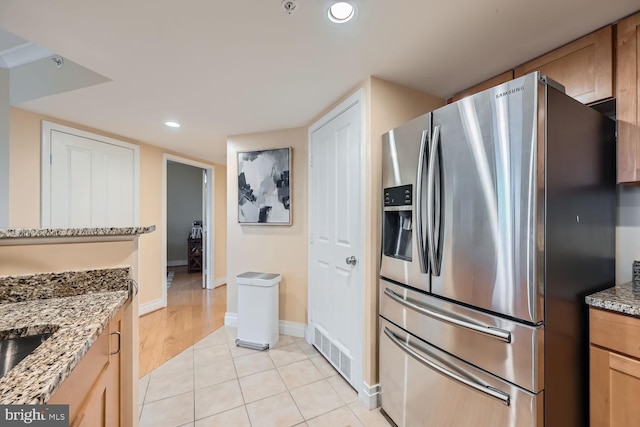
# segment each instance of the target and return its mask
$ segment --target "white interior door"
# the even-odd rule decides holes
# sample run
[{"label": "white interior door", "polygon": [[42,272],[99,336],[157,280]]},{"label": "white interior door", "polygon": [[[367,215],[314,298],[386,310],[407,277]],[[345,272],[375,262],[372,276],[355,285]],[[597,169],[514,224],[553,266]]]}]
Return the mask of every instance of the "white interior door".
[{"label": "white interior door", "polygon": [[128,227],[138,225],[138,158],[137,147],[125,143],[119,144],[102,141],[82,135],[82,130],[76,134],[69,128],[63,130],[52,129],[49,125],[43,140],[42,197],[42,226],[56,228],[99,227]]},{"label": "white interior door", "polygon": [[359,392],[362,388],[363,298],[363,269],[361,263],[363,250],[362,173],[362,122],[361,103],[351,101],[351,105],[347,105],[319,123],[310,129],[310,180],[309,203],[310,211],[309,268],[309,298],[311,338],[314,345]]},{"label": "white interior door", "polygon": [[213,264],[212,247],[212,239],[209,238],[209,228],[213,226],[212,210],[213,184],[212,169],[203,169],[203,209],[202,216],[203,220],[202,229],[203,255],[202,260],[203,264],[202,271],[202,288],[213,289],[213,285],[212,268]]}]

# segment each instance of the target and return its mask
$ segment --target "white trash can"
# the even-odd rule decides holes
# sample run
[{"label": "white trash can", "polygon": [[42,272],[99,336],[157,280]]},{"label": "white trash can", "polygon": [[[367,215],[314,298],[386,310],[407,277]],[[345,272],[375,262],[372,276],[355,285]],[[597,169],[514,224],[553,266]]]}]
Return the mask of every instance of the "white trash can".
[{"label": "white trash can", "polygon": [[236,276],[236,280],[238,292],[238,320],[236,345],[257,350],[265,350],[274,346],[279,341],[279,284],[282,275],[259,272],[247,272]]}]

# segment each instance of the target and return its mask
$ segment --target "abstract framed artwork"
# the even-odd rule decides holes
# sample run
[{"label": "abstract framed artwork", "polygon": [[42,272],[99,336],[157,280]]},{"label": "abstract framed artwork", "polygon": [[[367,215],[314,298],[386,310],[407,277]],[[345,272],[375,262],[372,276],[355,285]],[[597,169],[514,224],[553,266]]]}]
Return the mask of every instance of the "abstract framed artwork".
[{"label": "abstract framed artwork", "polygon": [[242,152],[237,152],[238,172],[238,220],[239,224],[268,225],[288,225],[292,224],[291,207],[291,147]]}]

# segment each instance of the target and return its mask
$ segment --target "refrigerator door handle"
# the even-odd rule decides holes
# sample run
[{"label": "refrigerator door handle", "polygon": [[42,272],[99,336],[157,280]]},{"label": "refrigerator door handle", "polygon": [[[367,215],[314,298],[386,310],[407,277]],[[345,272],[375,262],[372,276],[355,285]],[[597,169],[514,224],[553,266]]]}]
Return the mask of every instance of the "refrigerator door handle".
[{"label": "refrigerator door handle", "polygon": [[501,329],[467,321],[451,317],[422,304],[415,303],[405,298],[388,288],[385,288],[384,293],[386,295],[396,302],[419,313],[435,319],[491,337],[507,343],[511,343],[511,332],[506,330]]},{"label": "refrigerator door handle", "polygon": [[417,244],[420,269],[423,274],[429,274],[429,266],[426,259],[425,251],[423,222],[422,221],[422,195],[423,191],[422,184],[424,173],[425,161],[425,157],[427,149],[428,135],[428,130],[422,130],[416,181],[416,188],[415,207],[417,227]]},{"label": "refrigerator door handle", "polygon": [[439,225],[439,220],[440,212],[434,212],[434,204],[435,192],[440,190],[435,188],[435,170],[438,151],[440,127],[435,125],[433,132],[430,147],[427,182],[427,238],[429,259],[433,276],[440,276],[440,264],[437,258],[435,228],[436,218]]},{"label": "refrigerator door handle", "polygon": [[[457,382],[496,399],[505,405],[510,407],[510,395],[492,387],[474,382],[443,367],[424,357],[416,350],[412,348],[409,341],[402,339],[386,327],[384,327],[384,332],[391,341],[405,352],[423,364],[441,374]],[[420,352],[425,352],[421,348]]]}]

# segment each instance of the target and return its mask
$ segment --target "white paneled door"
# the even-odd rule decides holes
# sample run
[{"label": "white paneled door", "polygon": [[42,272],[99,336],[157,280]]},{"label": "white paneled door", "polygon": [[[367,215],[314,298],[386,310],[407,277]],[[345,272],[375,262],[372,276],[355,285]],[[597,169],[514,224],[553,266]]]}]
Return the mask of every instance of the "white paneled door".
[{"label": "white paneled door", "polygon": [[49,150],[49,159],[43,158],[43,163],[48,160],[49,165],[43,165],[43,226],[55,228],[100,227],[125,227],[138,225],[137,200],[137,147],[125,143],[119,144],[107,142],[61,130],[49,129],[43,144],[43,151]]},{"label": "white paneled door", "polygon": [[335,110],[310,129],[309,246],[309,297],[311,341],[336,368],[359,392],[362,388],[363,293],[362,241],[363,237],[362,204],[362,107],[358,96]]}]

